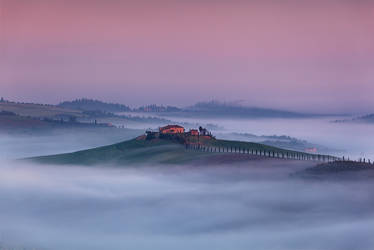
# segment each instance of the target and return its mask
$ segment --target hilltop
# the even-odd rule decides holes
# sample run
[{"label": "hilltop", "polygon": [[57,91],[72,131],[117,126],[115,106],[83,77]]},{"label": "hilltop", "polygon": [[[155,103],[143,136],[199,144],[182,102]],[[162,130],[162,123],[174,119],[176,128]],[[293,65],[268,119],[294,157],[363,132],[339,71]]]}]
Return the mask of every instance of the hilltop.
[{"label": "hilltop", "polygon": [[[311,155],[294,151],[287,150],[256,143],[237,141],[221,140],[213,138],[204,137],[200,137],[197,145],[197,137],[192,137],[188,138],[188,144],[181,140],[180,137],[169,136],[158,138],[147,139],[147,136],[143,135],[131,140],[107,146],[80,151],[72,153],[38,157],[29,159],[40,163],[72,165],[105,165],[110,164],[114,165],[161,164],[205,164],[203,165],[227,163],[228,164],[239,161],[246,161],[256,159],[264,159],[273,157],[264,152],[272,152],[278,155],[279,158],[287,155],[296,154],[306,157]],[[256,155],[250,154],[250,152],[259,152]],[[236,152],[226,152],[230,149]]]}]

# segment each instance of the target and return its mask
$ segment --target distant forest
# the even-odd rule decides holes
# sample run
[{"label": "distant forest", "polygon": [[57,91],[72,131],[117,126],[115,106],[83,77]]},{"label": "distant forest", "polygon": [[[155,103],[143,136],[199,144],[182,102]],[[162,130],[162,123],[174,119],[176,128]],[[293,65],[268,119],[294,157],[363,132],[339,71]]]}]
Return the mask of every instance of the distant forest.
[{"label": "distant forest", "polygon": [[66,101],[57,105],[61,107],[72,109],[84,111],[93,111],[116,112],[152,112],[156,113],[165,112],[176,112],[181,111],[181,109],[173,106],[166,106],[153,104],[151,105],[142,106],[138,108],[131,108],[125,105],[116,103],[107,103],[102,101],[91,99],[81,98],[83,99],[78,99],[71,101]]},{"label": "distant forest", "polygon": [[110,112],[124,112],[131,111],[131,108],[125,105],[121,104],[111,103],[107,103],[97,100],[82,98],[83,99],[78,99],[71,101],[66,101],[59,104],[57,105],[60,107],[85,111],[94,111],[96,110]]}]

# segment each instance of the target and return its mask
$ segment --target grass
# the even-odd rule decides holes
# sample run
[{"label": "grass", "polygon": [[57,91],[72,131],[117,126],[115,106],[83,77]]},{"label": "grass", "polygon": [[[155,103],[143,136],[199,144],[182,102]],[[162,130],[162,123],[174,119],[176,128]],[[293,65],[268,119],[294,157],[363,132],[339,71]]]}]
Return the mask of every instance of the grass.
[{"label": "grass", "polygon": [[[72,153],[47,156],[32,158],[31,160],[43,163],[53,164],[76,165],[95,165],[99,164],[128,165],[141,164],[145,165],[160,164],[184,164],[198,162],[203,162],[208,164],[210,160],[213,162],[213,158],[218,155],[225,155],[229,157],[235,154],[221,153],[216,153],[187,150],[183,144],[167,139],[160,139],[146,140],[138,138],[116,144]],[[297,153],[294,151],[286,150],[256,143],[224,140],[213,140],[203,139],[202,143],[207,146],[218,147],[224,147],[228,148],[233,147],[249,150],[254,150],[269,151],[281,153]],[[307,154],[305,153],[297,152],[300,154]]]},{"label": "grass", "polygon": [[151,164],[155,163],[166,164],[173,164],[189,162],[202,155],[208,155],[208,153],[199,152],[189,151],[186,150],[184,145],[167,140],[154,140],[150,141],[133,139],[121,143],[72,153],[48,156],[32,158],[32,160],[44,163],[59,164],[95,165],[98,164],[117,164],[121,165],[142,163],[143,164]]}]

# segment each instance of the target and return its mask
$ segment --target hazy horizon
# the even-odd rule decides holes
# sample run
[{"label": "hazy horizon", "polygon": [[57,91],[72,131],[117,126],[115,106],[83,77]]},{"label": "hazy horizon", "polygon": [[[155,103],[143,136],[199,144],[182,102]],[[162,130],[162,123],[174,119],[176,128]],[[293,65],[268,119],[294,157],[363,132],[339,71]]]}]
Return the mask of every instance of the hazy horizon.
[{"label": "hazy horizon", "polygon": [[281,108],[273,106],[262,106],[254,104],[252,105],[247,102],[243,100],[223,101],[215,99],[202,100],[184,105],[180,105],[171,103],[157,103],[145,102],[142,104],[135,104],[127,103],[124,101],[120,101],[118,102],[109,100],[105,100],[98,98],[79,97],[75,99],[63,99],[58,102],[42,102],[38,100],[33,101],[33,100],[28,101],[24,99],[10,99],[4,96],[0,96],[2,98],[6,101],[18,103],[41,104],[54,105],[58,105],[64,102],[71,102],[83,99],[98,101],[106,103],[118,104],[127,106],[134,109],[150,105],[171,106],[179,108],[188,108],[193,106],[197,104],[206,103],[216,103],[220,105],[224,105],[241,107],[254,108],[274,110],[289,112],[302,113],[306,114],[339,115],[356,115],[363,114],[374,113],[374,108],[373,111],[364,112],[360,111],[354,112],[335,112],[335,113],[324,110],[315,111],[298,109],[285,108]]},{"label": "hazy horizon", "polygon": [[374,32],[374,1],[303,1],[289,0],[281,3],[272,0],[262,1],[179,1],[175,0],[137,1],[48,1],[44,0],[24,1],[0,0],[0,93],[9,99],[56,104],[64,99],[85,97],[138,106],[151,103],[185,106],[198,101],[216,99],[224,101],[243,100],[247,105],[310,112],[372,112],[374,101],[372,95],[374,88]]}]

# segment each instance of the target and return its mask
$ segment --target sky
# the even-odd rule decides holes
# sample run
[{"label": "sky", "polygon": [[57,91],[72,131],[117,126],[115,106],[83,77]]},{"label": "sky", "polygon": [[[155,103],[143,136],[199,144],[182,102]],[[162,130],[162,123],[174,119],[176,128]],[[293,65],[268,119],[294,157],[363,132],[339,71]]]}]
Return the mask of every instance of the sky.
[{"label": "sky", "polygon": [[374,112],[374,1],[364,0],[281,0],[189,0],[140,0],[136,1],[102,0],[0,0],[0,95],[12,100],[51,103],[84,97],[122,103],[134,106],[153,103],[183,106],[206,100],[239,101],[246,105],[315,112]]}]

